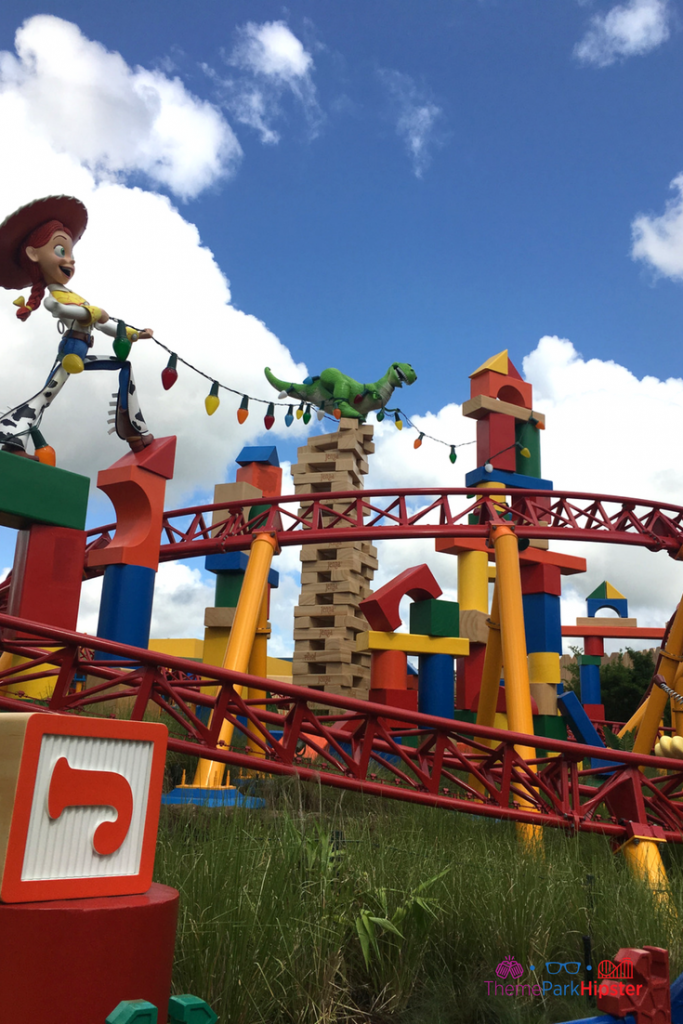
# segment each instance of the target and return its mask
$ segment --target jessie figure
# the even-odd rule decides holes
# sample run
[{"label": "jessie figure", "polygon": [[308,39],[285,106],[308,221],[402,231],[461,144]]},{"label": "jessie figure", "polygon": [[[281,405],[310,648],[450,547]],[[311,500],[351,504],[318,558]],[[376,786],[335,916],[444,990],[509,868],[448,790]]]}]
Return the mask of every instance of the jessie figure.
[{"label": "jessie figure", "polygon": [[[102,308],[90,304],[70,288],[75,269],[73,247],[83,234],[87,224],[87,209],[78,199],[68,196],[50,196],[31,203],[14,212],[0,226],[0,286],[9,289],[32,288],[28,300],[20,297],[14,301],[19,319],[25,322],[41,302],[57,321],[58,330],[62,336],[55,362],[42,389],[24,403],[0,415],[0,444],[3,450],[25,455],[25,438],[33,428],[38,428],[44,413],[71,374],[94,370],[114,370],[119,372],[118,392],[113,395],[115,409],[112,429],[136,451],[143,449],[153,440],[141,413],[130,363],[113,356],[99,356],[91,353],[94,329],[115,338],[118,324]],[[129,341],[152,337],[151,328],[138,332],[126,326],[126,334]]]}]

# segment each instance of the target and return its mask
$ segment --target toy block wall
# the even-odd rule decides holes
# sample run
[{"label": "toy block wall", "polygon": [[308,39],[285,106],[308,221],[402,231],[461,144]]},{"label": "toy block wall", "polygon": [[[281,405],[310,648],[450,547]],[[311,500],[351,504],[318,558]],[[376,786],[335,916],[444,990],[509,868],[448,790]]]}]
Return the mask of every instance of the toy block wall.
[{"label": "toy block wall", "polygon": [[[370,652],[356,652],[356,635],[368,627],[359,609],[359,603],[371,593],[371,583],[378,565],[376,548],[369,542],[334,542],[333,533],[324,545],[303,547],[301,551],[301,593],[294,615],[293,683],[347,696],[367,698],[370,687]],[[368,470],[367,458],[374,450],[372,426],[359,424],[355,419],[342,418],[335,433],[310,437],[306,446],[298,449],[298,462],[292,468],[296,495],[362,489],[364,477]],[[342,501],[330,507],[341,512],[349,503]],[[299,513],[305,513],[305,503]]]}]

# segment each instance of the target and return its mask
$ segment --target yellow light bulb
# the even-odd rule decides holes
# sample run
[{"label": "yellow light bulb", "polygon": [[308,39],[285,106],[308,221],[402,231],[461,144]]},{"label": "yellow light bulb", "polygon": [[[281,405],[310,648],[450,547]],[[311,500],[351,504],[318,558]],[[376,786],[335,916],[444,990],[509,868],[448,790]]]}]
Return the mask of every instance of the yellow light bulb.
[{"label": "yellow light bulb", "polygon": [[62,365],[66,372],[70,374],[78,374],[84,370],[84,363],[80,356],[74,353],[69,353],[62,359]]},{"label": "yellow light bulb", "polygon": [[219,406],[220,404],[220,400],[217,396],[209,394],[205,399],[205,405],[206,411],[209,416],[213,415]]},{"label": "yellow light bulb", "polygon": [[531,454],[528,448],[524,447],[520,449],[520,455],[525,458],[530,458]]}]

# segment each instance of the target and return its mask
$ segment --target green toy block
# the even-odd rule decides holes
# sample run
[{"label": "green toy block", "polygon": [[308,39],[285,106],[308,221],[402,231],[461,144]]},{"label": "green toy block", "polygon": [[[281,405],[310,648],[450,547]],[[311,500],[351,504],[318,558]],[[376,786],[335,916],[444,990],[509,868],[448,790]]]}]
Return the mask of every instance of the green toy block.
[{"label": "green toy block", "polygon": [[428,599],[421,601],[415,601],[410,606],[410,632],[414,634],[425,635],[433,637],[459,637],[459,603],[434,599]]},{"label": "green toy block", "polygon": [[172,996],[169,1002],[169,1024],[215,1024],[217,1017],[216,1013],[210,1008],[206,1002],[198,997],[190,995]]},{"label": "green toy block", "polygon": [[602,657],[595,655],[588,655],[582,654],[577,656],[577,660],[579,665],[596,665],[600,666],[602,663]]},{"label": "green toy block", "polygon": [[106,1017],[105,1024],[157,1024],[158,1016],[157,1007],[145,1000],[126,1000],[119,1003],[115,1009]]},{"label": "green toy block", "polygon": [[216,573],[215,598],[215,607],[234,608],[237,606],[240,593],[244,577],[244,572],[238,571],[230,571]]},{"label": "green toy block", "polygon": [[28,528],[33,522],[82,530],[85,526],[89,485],[89,478],[37,462],[33,460],[7,452],[0,451],[0,525],[16,529]]}]

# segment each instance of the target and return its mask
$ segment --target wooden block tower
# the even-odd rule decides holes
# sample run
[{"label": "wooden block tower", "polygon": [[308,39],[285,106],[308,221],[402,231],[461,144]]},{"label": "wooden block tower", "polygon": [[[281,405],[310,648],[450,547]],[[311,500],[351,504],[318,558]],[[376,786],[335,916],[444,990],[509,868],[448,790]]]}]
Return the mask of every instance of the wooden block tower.
[{"label": "wooden block tower", "polygon": [[[370,687],[370,652],[356,652],[356,635],[367,629],[367,623],[358,610],[360,602],[371,594],[370,585],[378,564],[376,548],[369,542],[335,542],[332,532],[326,544],[303,546],[301,554],[302,567],[300,600],[294,611],[294,632],[293,683],[347,696],[367,698]],[[335,433],[310,437],[306,446],[298,449],[298,463],[292,467],[296,494],[359,490],[368,468],[367,457],[374,452],[373,428],[350,418],[342,418]],[[334,512],[344,511],[348,504],[347,500],[330,505]],[[301,515],[306,509],[305,503],[300,510]]]}]

